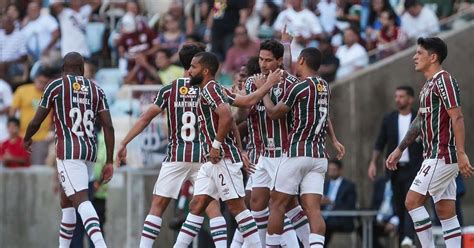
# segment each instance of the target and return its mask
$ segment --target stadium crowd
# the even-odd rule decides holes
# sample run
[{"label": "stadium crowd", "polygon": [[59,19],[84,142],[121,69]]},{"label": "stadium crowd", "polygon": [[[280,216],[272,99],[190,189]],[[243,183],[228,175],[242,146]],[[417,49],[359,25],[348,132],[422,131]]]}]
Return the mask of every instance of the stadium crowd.
[{"label": "stadium crowd", "polygon": [[[97,82],[102,84],[113,106],[116,91],[124,85],[168,84],[183,74],[183,69],[179,63],[178,52],[182,45],[197,42],[205,44],[208,50],[216,54],[221,63],[219,80],[228,87],[241,80],[241,68],[253,57],[258,56],[260,42],[269,39],[280,39],[284,29],[295,38],[290,44],[293,63],[302,49],[309,46],[318,47],[324,55],[319,73],[328,83],[345,78],[373,62],[389,56],[405,48],[420,36],[429,36],[446,29],[440,22],[461,10],[474,9],[474,0],[308,0],[199,0],[170,1],[168,9],[159,13],[148,12],[140,2],[131,1],[103,3],[99,0],[22,0],[12,1],[0,7],[0,160],[4,167],[11,168],[48,164],[54,154],[49,154],[53,139],[51,118],[43,124],[35,137],[31,155],[23,149],[22,137],[36,110],[45,86],[60,74],[61,58],[71,51],[79,52],[87,59],[85,77],[90,78],[103,77],[117,82]],[[324,210],[355,210],[357,200],[353,183],[342,177],[342,162],[332,160],[328,175],[328,179],[324,200]],[[377,225],[384,225],[388,235],[398,228],[399,220],[393,219],[394,213],[386,208],[386,201],[392,197],[390,186],[386,181],[377,181],[378,196],[374,196],[374,209],[382,211],[377,218]],[[332,225],[329,230],[352,232],[355,228],[352,218],[325,220]],[[98,199],[105,199],[105,195],[98,185],[90,188],[99,189]],[[339,194],[338,190],[347,190]],[[108,68],[106,73],[102,68]]]}]

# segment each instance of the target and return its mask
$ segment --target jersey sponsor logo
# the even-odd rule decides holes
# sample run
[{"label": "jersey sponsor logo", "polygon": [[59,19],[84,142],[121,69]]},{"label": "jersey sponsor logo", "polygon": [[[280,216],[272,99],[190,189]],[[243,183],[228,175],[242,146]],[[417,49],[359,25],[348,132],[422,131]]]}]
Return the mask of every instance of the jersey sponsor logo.
[{"label": "jersey sponsor logo", "polygon": [[79,91],[81,89],[81,85],[77,82],[75,82],[74,81],[73,86],[74,91]]},{"label": "jersey sponsor logo", "polygon": [[259,104],[255,106],[256,110],[260,112],[263,111],[265,111],[265,107],[262,105]]},{"label": "jersey sponsor logo", "polygon": [[328,100],[324,98],[325,99],[319,99],[318,102],[319,105],[328,105]]},{"label": "jersey sponsor logo", "polygon": [[327,87],[325,85],[318,83],[317,86],[317,91],[320,92],[325,92],[327,91]]},{"label": "jersey sponsor logo", "polygon": [[181,95],[186,95],[188,92],[188,87],[184,86],[183,86],[179,88],[179,91]]},{"label": "jersey sponsor logo", "polygon": [[73,83],[72,86],[74,92],[87,95],[89,90],[89,86],[83,85],[82,85],[78,82],[77,81]]},{"label": "jersey sponsor logo", "polygon": [[423,114],[430,113],[431,112],[431,108],[429,107],[423,107],[419,109],[421,111],[419,112]]},{"label": "jersey sponsor logo", "polygon": [[183,86],[179,88],[180,97],[185,98],[196,98],[197,96],[197,89],[193,87],[188,88],[187,86]]}]

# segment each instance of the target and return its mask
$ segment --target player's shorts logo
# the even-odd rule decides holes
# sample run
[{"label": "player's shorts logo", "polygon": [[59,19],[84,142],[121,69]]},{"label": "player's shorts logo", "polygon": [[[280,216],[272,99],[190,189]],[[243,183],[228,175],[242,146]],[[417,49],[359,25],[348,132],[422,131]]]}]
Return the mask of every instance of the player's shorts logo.
[{"label": "player's shorts logo", "polygon": [[73,86],[74,91],[79,91],[81,89],[81,85],[77,82],[74,82],[72,86]]},{"label": "player's shorts logo", "polygon": [[181,95],[187,95],[188,91],[189,91],[187,87],[185,86],[183,86],[179,88],[179,91]]}]

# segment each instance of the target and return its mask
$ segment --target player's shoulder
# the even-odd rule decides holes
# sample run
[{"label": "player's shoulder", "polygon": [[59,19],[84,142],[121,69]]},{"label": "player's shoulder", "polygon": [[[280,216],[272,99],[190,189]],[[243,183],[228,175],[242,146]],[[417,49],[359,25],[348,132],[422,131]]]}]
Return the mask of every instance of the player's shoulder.
[{"label": "player's shoulder", "polygon": [[295,84],[301,81],[295,76],[289,73],[286,73],[285,81],[291,83],[291,84]]},{"label": "player's shoulder", "polygon": [[435,82],[438,86],[445,86],[445,84],[451,84],[455,82],[457,82],[456,81],[452,75],[448,72],[444,70],[435,75],[432,81]]},{"label": "player's shoulder", "polygon": [[57,78],[55,79],[54,79],[47,84],[45,88],[47,90],[51,90],[57,87],[59,87],[63,85],[63,79],[61,78]]}]

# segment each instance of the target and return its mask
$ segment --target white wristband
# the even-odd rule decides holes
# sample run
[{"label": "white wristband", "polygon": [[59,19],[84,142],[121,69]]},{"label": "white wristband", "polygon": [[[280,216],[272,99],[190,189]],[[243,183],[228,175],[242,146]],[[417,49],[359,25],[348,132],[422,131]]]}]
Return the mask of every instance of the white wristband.
[{"label": "white wristband", "polygon": [[214,140],[212,144],[212,147],[216,149],[220,149],[222,143],[217,140]]}]

